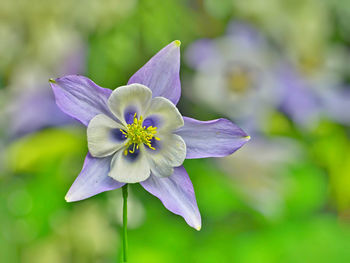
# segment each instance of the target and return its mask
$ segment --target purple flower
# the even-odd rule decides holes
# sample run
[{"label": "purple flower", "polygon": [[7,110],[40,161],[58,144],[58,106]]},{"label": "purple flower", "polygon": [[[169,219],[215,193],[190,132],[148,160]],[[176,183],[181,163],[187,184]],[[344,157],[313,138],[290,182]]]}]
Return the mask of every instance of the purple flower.
[{"label": "purple flower", "polygon": [[350,108],[350,92],[346,89],[345,85],[340,82],[336,83],[329,83],[326,77],[330,78],[329,75],[323,74],[323,81],[314,81],[314,79],[302,75],[297,69],[290,65],[284,65],[280,66],[278,78],[281,92],[281,102],[280,109],[285,113],[298,125],[302,128],[316,128],[321,118],[327,118],[344,125],[350,125],[350,119],[349,114]]},{"label": "purple flower", "polygon": [[186,62],[196,71],[192,80],[192,90],[193,100],[199,100],[206,104],[216,111],[222,113],[243,125],[251,134],[262,130],[274,108],[277,107],[279,96],[275,79],[275,53],[266,40],[257,30],[247,24],[236,22],[231,22],[228,27],[227,34],[221,37],[213,39],[201,39],[196,41],[187,49],[186,56]]},{"label": "purple flower", "polygon": [[[17,90],[10,99],[10,103],[7,107],[9,123],[7,124],[9,128],[8,134],[14,139],[40,130],[49,127],[53,127],[78,124],[75,120],[65,114],[57,107],[52,90],[47,89],[47,84],[44,75],[49,76],[53,73],[51,69],[50,73],[44,66],[33,63],[28,66],[14,70],[21,72],[20,77],[16,75],[10,81],[11,88]],[[62,58],[61,62],[53,67],[54,72],[64,74],[71,74],[75,72],[81,73],[85,71],[85,58],[86,52],[84,44],[79,41],[72,43],[59,53]],[[25,92],[21,87],[25,86]]]},{"label": "purple flower", "polygon": [[280,109],[286,114],[298,125],[305,127],[312,127],[318,119],[321,112],[321,103],[320,99],[316,95],[315,90],[308,84],[294,68],[288,65],[282,65],[279,70],[278,79],[280,87],[281,92],[281,96]]},{"label": "purple flower", "polygon": [[180,41],[174,41],[164,48],[158,53],[130,78],[128,85],[120,87],[113,91],[98,86],[86,77],[80,76],[67,76],[50,81],[56,98],[56,103],[65,113],[78,120],[87,126],[88,153],[81,172],[66,195],[66,200],[70,202],[84,199],[105,191],[121,188],[126,183],[139,183],[149,192],[160,199],[168,210],[183,217],[189,225],[199,230],[201,226],[201,219],[191,181],[182,163],[186,159],[227,156],[243,146],[249,139],[246,133],[234,124],[224,118],[205,122],[182,116],[176,107],[180,97],[181,87],[179,75],[180,63]]},{"label": "purple flower", "polygon": [[[11,138],[16,138],[21,137],[44,128],[51,127],[61,126],[65,125],[76,124],[76,121],[63,113],[58,109],[53,96],[52,91],[48,90],[40,90],[34,91],[25,94],[21,96],[14,101],[15,108],[12,109],[11,116],[12,114],[11,122],[9,125],[9,134],[11,134]],[[22,111],[26,108],[25,112]]]}]

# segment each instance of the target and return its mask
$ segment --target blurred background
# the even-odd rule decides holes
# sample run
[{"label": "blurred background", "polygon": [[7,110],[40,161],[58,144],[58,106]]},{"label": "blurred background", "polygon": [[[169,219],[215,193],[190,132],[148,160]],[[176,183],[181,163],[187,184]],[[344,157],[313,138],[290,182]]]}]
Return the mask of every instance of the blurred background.
[{"label": "blurred background", "polygon": [[223,0],[88,0],[82,1],[2,0],[0,10],[0,262],[46,263],[73,262],[119,262],[121,247],[120,235],[122,203],[120,190],[110,191],[77,203],[65,203],[64,196],[80,171],[87,149],[85,128],[58,110],[47,80],[67,74],[84,74],[101,86],[113,89],[126,83],[130,76],[160,49],[175,39],[181,40],[181,65],[182,97],[178,106],[182,114],[203,120],[225,117],[240,125],[253,139],[231,157],[220,159],[189,160],[184,163],[194,185],[203,223],[202,231],[198,232],[187,226],[183,219],[167,211],[158,199],[144,191],[139,185],[132,185],[130,194],[129,253],[130,262],[255,262],[350,262],[350,69],[349,65],[350,21],[350,2],[345,0],[257,0],[245,1]]}]

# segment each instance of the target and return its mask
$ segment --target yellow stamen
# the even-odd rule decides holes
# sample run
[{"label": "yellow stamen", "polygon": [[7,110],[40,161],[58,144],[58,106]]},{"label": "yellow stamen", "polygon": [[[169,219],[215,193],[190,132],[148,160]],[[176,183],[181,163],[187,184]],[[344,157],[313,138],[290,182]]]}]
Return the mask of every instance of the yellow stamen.
[{"label": "yellow stamen", "polygon": [[[136,114],[135,112],[133,120],[133,123],[127,125],[126,130],[120,129],[120,130],[125,136],[128,140],[125,144],[126,148],[124,151],[124,155],[127,155],[129,153],[135,153],[135,148],[137,151],[142,143],[149,147],[150,149],[155,150],[155,149],[151,144],[152,137],[153,138],[158,141],[161,139],[155,136],[157,132],[157,127],[150,126],[146,128],[146,126],[142,126],[143,121],[143,117],[141,115],[139,119],[138,119]],[[130,147],[132,144],[132,148]]]}]

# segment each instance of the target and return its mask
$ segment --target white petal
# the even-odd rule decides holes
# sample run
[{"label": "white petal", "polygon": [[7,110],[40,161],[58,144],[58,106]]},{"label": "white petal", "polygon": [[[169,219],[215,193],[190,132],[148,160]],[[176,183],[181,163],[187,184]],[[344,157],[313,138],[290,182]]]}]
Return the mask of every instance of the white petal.
[{"label": "white petal", "polygon": [[153,123],[153,126],[157,127],[159,132],[174,130],[183,126],[184,122],[182,116],[174,104],[169,100],[163,97],[156,97],[152,99],[151,104],[145,114],[144,120],[151,119]]},{"label": "white petal", "polygon": [[150,175],[150,168],[149,163],[147,159],[145,150],[141,144],[138,156],[132,161],[131,154],[125,155],[123,150],[118,151],[114,156],[111,163],[111,168],[109,176],[116,180],[120,182],[127,183],[135,183],[143,181],[147,179]]},{"label": "white petal", "polygon": [[124,146],[125,140],[119,139],[115,136],[114,137],[114,132],[120,133],[120,129],[124,127],[115,121],[103,114],[99,114],[92,119],[89,124],[87,130],[88,149],[92,156],[97,157],[105,157],[111,155],[119,149]]},{"label": "white petal", "polygon": [[168,177],[173,174],[174,169],[175,168],[165,162],[164,161],[163,159],[155,160],[153,158],[149,158],[150,168],[151,166],[151,171],[154,176],[161,177]]},{"label": "white petal", "polygon": [[165,177],[170,176],[173,172],[173,167],[177,167],[181,165],[184,161],[186,156],[186,145],[184,141],[180,136],[173,134],[161,137],[161,139],[157,144],[159,143],[159,147],[156,147],[156,150],[147,149],[147,156],[149,160],[152,173],[156,176],[161,177]]},{"label": "white petal", "polygon": [[126,126],[127,121],[125,115],[132,112],[132,114],[136,112],[138,116],[143,115],[144,112],[148,107],[152,97],[152,91],[147,87],[143,85],[135,83],[130,85],[120,87],[113,91],[111,95],[108,100],[108,106],[112,113]]}]

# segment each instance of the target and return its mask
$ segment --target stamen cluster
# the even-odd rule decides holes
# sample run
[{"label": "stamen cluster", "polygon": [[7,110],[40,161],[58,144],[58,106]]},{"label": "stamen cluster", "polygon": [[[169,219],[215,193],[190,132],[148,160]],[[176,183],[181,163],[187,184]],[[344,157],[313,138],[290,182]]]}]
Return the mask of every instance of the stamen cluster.
[{"label": "stamen cluster", "polygon": [[[139,149],[140,144],[144,144],[150,148],[150,149],[155,150],[155,148],[151,145],[151,141],[154,137],[155,140],[159,140],[161,139],[155,136],[157,132],[157,127],[149,126],[150,127],[142,126],[143,121],[143,117],[141,115],[139,119],[138,119],[136,114],[135,112],[133,120],[133,123],[127,125],[127,127],[126,131],[122,129],[119,130],[124,134],[127,139],[127,141],[125,144],[126,148],[124,151],[124,155],[126,155],[130,152],[131,153],[135,153],[135,149]],[[130,147],[132,144],[132,148]]]}]

